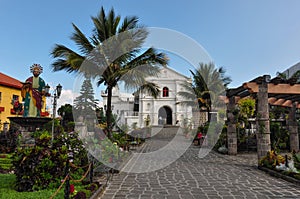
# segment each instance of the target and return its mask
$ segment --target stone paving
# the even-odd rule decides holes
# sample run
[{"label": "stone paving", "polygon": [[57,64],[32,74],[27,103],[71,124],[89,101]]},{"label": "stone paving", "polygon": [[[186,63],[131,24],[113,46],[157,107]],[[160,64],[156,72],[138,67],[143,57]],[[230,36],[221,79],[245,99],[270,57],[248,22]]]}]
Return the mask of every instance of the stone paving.
[{"label": "stone paving", "polygon": [[[219,198],[226,199],[236,199],[245,198],[249,199],[280,198],[300,198],[300,186],[271,176],[256,168],[257,158],[257,154],[241,154],[234,156],[222,155],[212,151],[204,158],[198,158],[199,147],[191,145],[185,153],[173,163],[162,169],[145,173],[128,173],[122,172],[114,176],[100,198],[103,199],[116,199],[120,198],[131,199],[195,199],[210,198],[215,199]],[[152,151],[158,149],[159,145],[166,144],[161,140],[150,139],[141,147],[140,151],[144,152]]]}]

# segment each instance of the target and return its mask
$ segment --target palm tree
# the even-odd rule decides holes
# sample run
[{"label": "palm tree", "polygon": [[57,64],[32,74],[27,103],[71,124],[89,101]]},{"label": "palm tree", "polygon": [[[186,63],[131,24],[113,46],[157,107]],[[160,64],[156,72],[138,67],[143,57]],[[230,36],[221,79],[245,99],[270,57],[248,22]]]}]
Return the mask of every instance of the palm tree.
[{"label": "palm tree", "polygon": [[159,66],[167,65],[167,60],[164,53],[157,53],[154,48],[142,49],[142,44],[144,43],[148,33],[145,28],[138,26],[138,18],[134,16],[132,17],[125,17],[121,24],[121,17],[115,14],[113,8],[106,15],[103,6],[96,17],[92,17],[94,28],[90,37],[86,37],[75,24],[73,24],[74,32],[71,38],[79,48],[79,53],[68,48],[63,45],[56,45],[51,53],[56,60],[52,63],[53,71],[59,71],[64,70],[70,73],[74,72],[79,74],[83,74],[97,79],[98,86],[103,84],[106,86],[107,98],[107,108],[106,112],[108,137],[110,138],[112,129],[111,123],[112,119],[111,101],[112,95],[112,89],[116,86],[119,81],[123,81],[126,88],[131,89],[137,89],[141,88],[156,97],[159,93],[159,88],[154,84],[146,81],[145,78],[149,76],[153,76],[157,75],[159,71]]},{"label": "palm tree", "polygon": [[[197,103],[197,108],[201,109],[203,108],[207,110],[208,116],[208,121],[209,123],[211,118],[210,116],[210,112],[214,106],[218,106],[218,102],[220,102],[219,97],[220,96],[224,95],[228,85],[231,83],[231,78],[225,75],[226,71],[223,67],[215,68],[215,65],[213,63],[203,64],[205,63],[200,63],[198,68],[194,71],[190,70],[192,77],[192,81],[186,83],[182,85],[186,91],[179,92],[178,94],[188,100],[183,102],[190,106],[195,106]],[[195,102],[196,99],[196,104]]]}]

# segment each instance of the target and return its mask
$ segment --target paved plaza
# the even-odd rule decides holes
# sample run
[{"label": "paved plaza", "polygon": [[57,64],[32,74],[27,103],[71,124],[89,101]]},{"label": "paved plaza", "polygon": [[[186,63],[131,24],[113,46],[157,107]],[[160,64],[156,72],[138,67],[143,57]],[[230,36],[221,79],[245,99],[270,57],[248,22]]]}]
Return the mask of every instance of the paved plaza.
[{"label": "paved plaza", "polygon": [[[245,198],[249,199],[278,198],[300,198],[300,186],[291,183],[284,180],[273,177],[256,168],[257,158],[256,154],[241,154],[234,156],[222,155],[212,151],[208,155],[203,158],[198,158],[199,147],[191,145],[185,153],[173,163],[164,168],[158,170],[145,173],[134,173],[122,172],[113,176],[106,189],[100,197],[102,199],[115,199],[119,198],[132,199],[195,199],[210,198],[215,199],[219,198],[228,199],[235,199]],[[156,150],[165,142],[164,140],[148,139],[138,151],[144,153]]]}]

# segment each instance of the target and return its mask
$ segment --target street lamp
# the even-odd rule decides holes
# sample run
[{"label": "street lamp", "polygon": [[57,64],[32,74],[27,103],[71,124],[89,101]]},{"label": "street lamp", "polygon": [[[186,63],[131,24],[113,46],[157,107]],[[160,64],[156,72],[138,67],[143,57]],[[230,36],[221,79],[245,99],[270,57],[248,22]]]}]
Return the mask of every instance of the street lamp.
[{"label": "street lamp", "polygon": [[9,130],[8,129],[9,124],[6,120],[3,124],[3,129],[5,133]]},{"label": "street lamp", "polygon": [[[57,99],[60,97],[62,89],[62,87],[59,83],[56,87],[56,88],[54,91],[53,99],[54,97],[53,103],[53,107],[52,122],[52,131],[51,146],[53,145],[54,135],[54,122],[56,114]],[[49,85],[47,85],[45,90],[47,90],[47,88],[49,93],[49,88],[50,88]]]}]

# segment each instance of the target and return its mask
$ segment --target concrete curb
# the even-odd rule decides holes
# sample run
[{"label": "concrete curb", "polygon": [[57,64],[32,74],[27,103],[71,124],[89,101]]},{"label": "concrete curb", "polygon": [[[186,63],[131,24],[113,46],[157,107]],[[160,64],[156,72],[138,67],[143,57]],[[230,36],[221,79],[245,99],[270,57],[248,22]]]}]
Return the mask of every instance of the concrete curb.
[{"label": "concrete curb", "polygon": [[272,176],[280,178],[292,183],[296,184],[296,185],[300,186],[300,180],[297,179],[283,174],[278,171],[275,171],[271,169],[264,167],[260,166],[256,167],[260,170],[261,170],[267,173]]},{"label": "concrete curb", "polygon": [[104,185],[100,187],[90,198],[91,199],[96,199],[100,198],[100,197],[106,188],[107,186],[107,182],[106,184],[102,184]]}]

